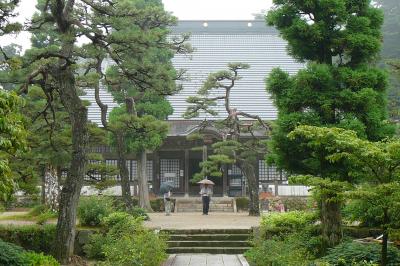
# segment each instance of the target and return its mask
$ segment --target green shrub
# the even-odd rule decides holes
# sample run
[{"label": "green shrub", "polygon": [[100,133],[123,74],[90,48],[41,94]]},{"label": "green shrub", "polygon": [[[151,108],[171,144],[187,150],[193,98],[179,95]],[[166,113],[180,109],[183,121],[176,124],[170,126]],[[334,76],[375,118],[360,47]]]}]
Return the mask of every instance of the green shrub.
[{"label": "green shrub", "polygon": [[302,241],[302,237],[300,237],[296,234],[294,234],[282,239],[275,237],[271,239],[264,240],[259,243],[246,252],[245,255],[249,262],[254,265],[261,266],[300,266],[304,265],[305,266],[310,264],[313,258],[312,256],[303,245]]},{"label": "green shrub", "polygon": [[106,237],[102,234],[98,233],[99,234],[94,234],[90,235],[88,243],[84,245],[83,249],[85,254],[87,258],[92,259],[104,260],[105,256],[103,250],[103,245],[104,245],[106,241]]},{"label": "green shrub", "polygon": [[15,266],[57,266],[61,265],[56,261],[56,259],[51,256],[45,255],[43,253],[27,252],[21,247],[10,243],[5,242],[0,239],[0,265]]},{"label": "green shrub", "polygon": [[44,253],[26,252],[23,255],[25,258],[27,262],[26,266],[58,266],[60,265],[57,260],[54,257],[47,255],[42,254]]},{"label": "green shrub", "polygon": [[27,265],[27,261],[24,255],[24,249],[20,247],[10,243],[5,242],[0,239],[0,265],[15,266]]},{"label": "green shrub", "polygon": [[238,211],[247,211],[249,206],[249,198],[245,197],[238,197],[234,200],[236,200],[236,206]]},{"label": "green shrub", "polygon": [[282,199],[282,203],[284,204],[286,210],[291,211],[306,211],[309,209],[310,209],[309,203],[307,198],[296,197],[292,197],[290,198],[286,198]]},{"label": "green shrub", "polygon": [[317,218],[315,212],[295,211],[280,213],[270,213],[262,217],[261,226],[262,230],[268,230],[281,229],[286,230],[289,232],[293,231],[297,229],[301,229],[308,225],[313,224]]},{"label": "green shrub", "polygon": [[39,215],[37,217],[36,223],[40,225],[41,225],[45,224],[48,220],[53,218],[57,218],[58,213],[50,210],[45,211],[47,212],[42,213]]},{"label": "green shrub", "polygon": [[158,199],[154,199],[150,200],[150,203],[152,208],[154,212],[163,212],[164,210],[164,203],[162,198],[156,198]]},{"label": "green shrub", "polygon": [[128,213],[132,215],[132,216],[137,218],[138,217],[142,217],[144,221],[145,220],[149,220],[150,219],[148,215],[144,209],[139,207],[132,207],[134,208],[130,211]]},{"label": "green shrub", "polygon": [[[378,264],[380,260],[381,245],[373,243],[364,244],[356,242],[345,242],[327,251],[329,252],[320,260],[327,262],[333,266],[339,266],[352,265],[352,263],[361,263],[365,262]],[[388,266],[400,265],[400,251],[396,248],[392,246],[388,246]]]},{"label": "green shrub", "polygon": [[[119,196],[115,197],[115,196],[110,198],[114,199],[113,200],[113,207],[115,211],[125,211],[126,209],[126,204],[123,199],[123,198]],[[134,206],[139,206],[139,203],[138,198],[132,198],[133,207]]]},{"label": "green shrub", "polygon": [[151,265],[159,265],[167,256],[165,252],[167,246],[165,237],[143,227],[142,223],[143,217],[136,218],[129,214],[122,212],[116,212],[103,219],[102,224],[104,227],[104,232],[102,233],[91,235],[89,243],[84,247],[87,257],[104,260],[101,265]]},{"label": "green shrub", "polygon": [[32,250],[38,252],[51,253],[51,248],[55,238],[55,233],[56,227],[52,224],[47,224],[43,226],[34,225],[16,226],[0,226],[0,239],[3,239],[5,241],[10,242],[23,247],[28,250]]},{"label": "green shrub", "polygon": [[47,211],[48,209],[48,207],[42,204],[34,206],[29,212],[28,215],[35,217],[38,216],[43,213]]},{"label": "green shrub", "polygon": [[113,201],[110,197],[102,196],[104,197],[94,196],[92,197],[82,197],[80,201],[78,206],[77,213],[79,220],[80,224],[86,226],[95,226],[99,225],[102,219],[114,211],[113,205]]}]

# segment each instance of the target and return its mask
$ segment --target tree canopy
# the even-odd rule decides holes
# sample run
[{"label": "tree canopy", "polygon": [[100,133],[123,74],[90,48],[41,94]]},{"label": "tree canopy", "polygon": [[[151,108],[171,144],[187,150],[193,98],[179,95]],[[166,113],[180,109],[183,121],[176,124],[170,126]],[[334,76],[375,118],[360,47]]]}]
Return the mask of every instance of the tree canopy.
[{"label": "tree canopy", "polygon": [[[304,142],[313,149],[318,150],[322,149],[326,151],[326,159],[330,162],[344,161],[351,166],[348,175],[354,177],[360,185],[356,186],[353,190],[342,192],[348,194],[345,196],[361,201],[364,206],[371,206],[373,209],[375,222],[383,229],[382,258],[381,261],[382,265],[386,265],[387,261],[387,247],[388,235],[391,229],[400,227],[398,218],[400,211],[400,139],[385,139],[380,141],[374,142],[359,138],[356,132],[338,128],[334,128],[307,126],[299,126],[289,134],[289,138],[295,139],[299,139]],[[364,216],[368,216],[368,212],[358,214],[357,218],[363,220]],[[311,176],[307,176],[302,179],[315,180],[321,179]]]},{"label": "tree canopy", "polygon": [[26,145],[26,132],[24,127],[23,118],[19,111],[19,109],[23,102],[15,93],[8,93],[0,89],[0,197],[3,201],[14,192],[14,182],[11,174],[12,172],[9,165],[9,159],[16,155],[25,149]]},{"label": "tree canopy", "polygon": [[[327,179],[326,182],[322,180],[318,183],[325,186],[328,181],[353,181],[349,173],[352,166],[343,161],[328,162],[325,149],[313,149],[301,140],[288,138],[288,134],[299,125],[337,127],[354,130],[361,137],[369,140],[378,141],[394,133],[394,126],[388,122],[386,104],[387,76],[384,70],[377,68],[373,63],[379,54],[382,35],[380,30],[383,22],[383,14],[381,10],[372,6],[370,0],[353,1],[345,0],[319,1],[274,0],[275,7],[267,14],[267,24],[276,27],[287,42],[289,52],[294,58],[307,63],[305,68],[291,76],[280,69],[274,69],[267,79],[267,91],[271,94],[278,109],[278,118],[272,130],[271,152],[267,160],[292,174],[311,175]],[[321,198],[321,216],[324,238],[330,246],[337,244],[341,238],[340,201],[330,200],[330,198],[338,199],[337,186],[333,183],[332,190]]]},{"label": "tree canopy", "polygon": [[218,114],[214,109],[220,100],[224,104],[226,115],[226,119],[220,120],[204,121],[199,130],[200,136],[204,134],[203,130],[212,127],[217,130],[220,136],[220,140],[212,145],[214,154],[201,163],[202,170],[194,176],[195,179],[206,178],[210,176],[222,176],[221,170],[223,165],[234,163],[240,168],[248,183],[250,200],[249,215],[259,215],[258,183],[255,171],[255,165],[257,165],[259,156],[265,152],[265,144],[261,141],[270,127],[256,114],[251,114],[238,109],[231,105],[231,93],[237,81],[242,77],[238,73],[250,67],[248,64],[240,63],[228,63],[228,70],[223,70],[210,74],[204,84],[198,91],[198,95],[190,97],[186,100],[190,104],[185,113],[185,118],[191,118],[199,116],[202,111],[214,115]]}]

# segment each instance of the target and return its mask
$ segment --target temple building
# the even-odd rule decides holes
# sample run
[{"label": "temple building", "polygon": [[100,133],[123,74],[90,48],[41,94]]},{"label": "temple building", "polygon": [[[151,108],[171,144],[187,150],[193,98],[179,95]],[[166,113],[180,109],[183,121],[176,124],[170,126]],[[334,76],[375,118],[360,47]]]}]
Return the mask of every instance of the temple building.
[{"label": "temple building", "polygon": [[[188,135],[197,131],[201,121],[225,118],[222,103],[215,106],[221,117],[202,114],[196,118],[188,120],[184,119],[183,115],[188,105],[186,99],[190,96],[195,96],[198,90],[206,79],[209,73],[227,69],[227,64],[231,62],[238,62],[250,64],[250,68],[239,72],[241,78],[231,92],[231,106],[251,114],[258,114],[263,120],[271,121],[277,118],[277,110],[265,89],[265,79],[273,68],[279,67],[293,75],[304,66],[287,54],[286,44],[275,29],[267,26],[264,21],[253,20],[241,21],[179,21],[178,25],[172,29],[172,35],[184,33],[191,33],[190,42],[194,49],[193,53],[189,55],[176,55],[173,60],[174,66],[178,69],[185,69],[188,79],[181,82],[184,89],[174,96],[168,97],[175,112],[168,117],[170,131],[167,138],[162,147],[148,154],[147,168],[151,190],[157,194],[160,184],[165,181],[172,181],[175,187],[173,193],[177,195],[198,195],[199,187],[189,181],[195,173],[200,171],[199,163],[208,155],[212,153],[211,145],[220,139],[219,133],[211,128],[207,129],[204,140],[191,141],[186,139]],[[246,180],[237,166],[231,165],[225,168],[223,177],[211,179],[216,183],[214,187],[214,196],[240,196],[246,192]],[[260,184],[282,183],[287,180],[285,175],[271,166],[267,166],[264,161],[263,155],[260,156],[256,171]],[[94,103],[89,108],[89,120],[100,124],[100,110],[94,102],[94,93],[90,91],[83,97]],[[134,193],[137,194],[137,163],[133,154],[127,163]],[[96,152],[102,152],[107,164],[117,164],[116,157],[109,147],[96,147]],[[102,102],[109,105],[109,110],[116,106],[111,97],[106,91],[101,91]],[[203,146],[202,151],[192,150],[194,146]]]}]

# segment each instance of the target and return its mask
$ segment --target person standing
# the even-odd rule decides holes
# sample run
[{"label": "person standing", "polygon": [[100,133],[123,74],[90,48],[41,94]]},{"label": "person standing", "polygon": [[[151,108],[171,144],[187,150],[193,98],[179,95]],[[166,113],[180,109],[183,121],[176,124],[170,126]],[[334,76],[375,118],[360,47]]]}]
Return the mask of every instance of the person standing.
[{"label": "person standing", "polygon": [[172,194],[170,190],[168,192],[164,193],[164,204],[165,212],[166,216],[170,216],[171,210],[171,196]]},{"label": "person standing", "polygon": [[210,198],[212,194],[212,189],[211,185],[205,184],[201,187],[201,189],[199,193],[200,194],[202,198],[203,210],[203,215],[208,215],[209,210]]}]

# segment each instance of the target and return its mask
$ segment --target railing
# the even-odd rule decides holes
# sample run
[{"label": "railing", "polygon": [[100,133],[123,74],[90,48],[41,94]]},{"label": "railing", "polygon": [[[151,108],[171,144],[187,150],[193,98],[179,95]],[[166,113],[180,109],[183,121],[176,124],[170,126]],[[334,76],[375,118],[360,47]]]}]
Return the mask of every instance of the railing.
[{"label": "railing", "polygon": [[276,196],[290,197],[294,197],[298,196],[303,197],[309,196],[311,195],[310,191],[310,187],[306,186],[300,185],[276,184],[267,184],[263,183],[265,184],[260,185],[260,192],[269,192]]},{"label": "railing", "polygon": [[298,185],[278,185],[277,194],[280,196],[310,196],[310,187]]}]

